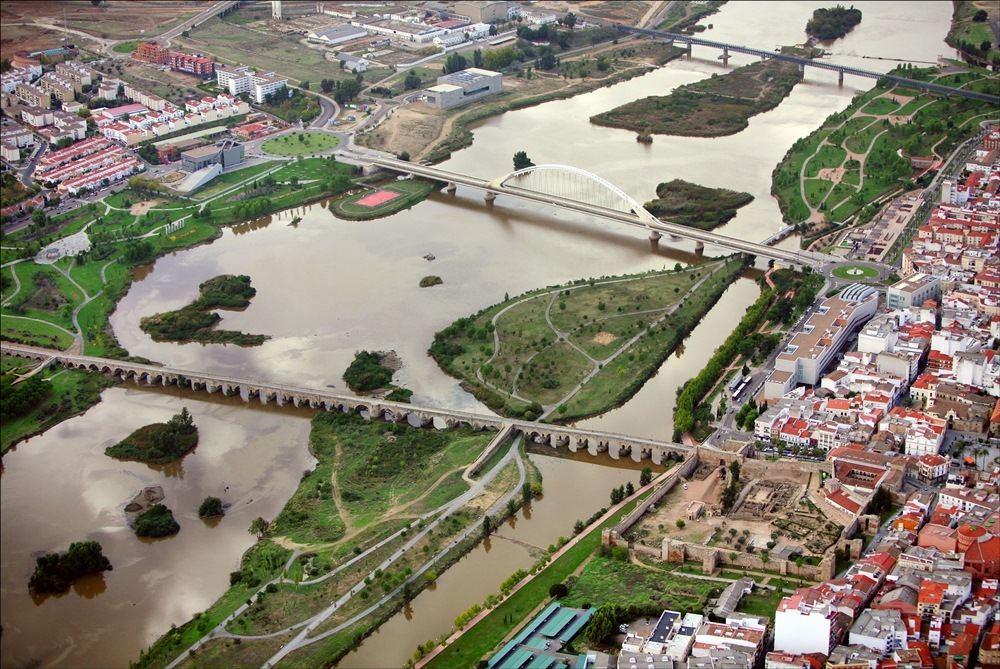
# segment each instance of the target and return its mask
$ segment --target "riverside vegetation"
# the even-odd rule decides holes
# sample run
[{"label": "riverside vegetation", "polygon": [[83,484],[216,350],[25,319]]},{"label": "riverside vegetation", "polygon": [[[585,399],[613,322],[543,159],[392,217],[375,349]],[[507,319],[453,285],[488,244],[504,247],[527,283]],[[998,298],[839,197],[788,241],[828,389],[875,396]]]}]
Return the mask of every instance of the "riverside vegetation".
[{"label": "riverside vegetation", "polygon": [[[470,489],[462,474],[492,440],[494,433],[459,428],[442,431],[367,420],[356,414],[317,412],[312,421],[310,451],[318,463],[303,474],[298,488],[272,523],[257,518],[250,530],[259,540],[243,557],[241,568],[230,574],[230,588],[212,607],[165,635],[139,657],[136,667],[163,667],[254,595],[254,604],[227,625],[227,632],[249,636],[271,633],[302,621],[360,584],[363,589],[316,629],[317,635],[340,625],[404,583],[426,561],[448,547],[463,530],[481,523],[484,502],[477,499],[458,510],[387,568],[373,571],[433,518],[425,515]],[[297,650],[291,659],[300,666],[330,666],[358,643],[480,539],[476,531],[468,540],[459,543],[447,557],[368,617],[320,642]],[[183,667],[201,667],[258,665],[279,648],[272,638],[243,638],[238,645],[230,639],[212,639],[184,660]],[[515,464],[510,463],[486,489],[487,499],[511,489],[517,480]],[[301,555],[289,563],[292,552],[276,542],[298,544]]]},{"label": "riverside vegetation", "polygon": [[105,454],[118,459],[133,460],[156,464],[165,464],[179,459],[198,444],[198,430],[185,406],[180,413],[175,415],[166,423],[156,423],[144,426],[136,430],[123,440],[105,450]]},{"label": "riverside vegetation", "polygon": [[752,202],[754,197],[748,193],[739,192],[723,188],[709,188],[678,179],[659,184],[656,189],[657,198],[643,205],[647,210],[656,217],[670,220],[672,222],[704,230],[711,230],[731,220],[736,214],[738,209]]},{"label": "riverside vegetation", "polygon": [[[931,178],[928,174],[915,180],[908,156],[946,158],[958,144],[979,131],[979,123],[991,109],[987,103],[956,97],[945,98],[897,85],[882,78],[871,91],[856,96],[845,110],[830,115],[817,130],[795,142],[772,173],[772,194],[777,198],[784,222],[795,224],[806,233],[803,244],[847,221],[866,222],[879,210],[875,201],[889,193],[926,184]],[[1000,77],[983,69],[969,67],[967,72],[943,75],[939,68],[915,68],[906,64],[890,73],[909,78],[986,92],[996,90]]]},{"label": "riverside vegetation", "polygon": [[176,534],[181,528],[174,518],[172,511],[163,504],[156,504],[136,518],[134,530],[136,535],[140,537],[159,538]]},{"label": "riverside vegetation", "polygon": [[847,8],[840,5],[830,8],[820,8],[815,10],[812,17],[807,23],[805,30],[811,36],[825,41],[839,38],[844,36],[862,21],[862,11],[853,7]]},{"label": "riverside vegetation", "polygon": [[[721,75],[713,74],[707,79],[678,87],[668,96],[651,96],[631,102],[591,117],[591,122],[599,125],[626,129],[642,133],[704,137],[732,135],[746,128],[750,117],[776,107],[802,78],[797,65],[775,60],[769,60],[741,67]],[[809,56],[812,50],[783,47],[781,52]]]},{"label": "riverside vegetation", "polygon": [[114,569],[109,560],[103,555],[101,546],[97,541],[73,542],[65,554],[49,553],[37,558],[35,570],[29,581],[29,590],[34,594],[55,594],[67,592],[72,582],[81,577]]},{"label": "riverside vegetation", "polygon": [[[499,303],[469,317],[462,318],[437,333],[429,351],[445,372],[461,379],[468,390],[498,413],[533,420],[554,408],[557,420],[566,421],[605,412],[630,398],[681,343],[729,285],[741,274],[746,264],[734,257],[684,269],[678,262],[673,271],[651,272],[636,276],[578,280],[560,287],[537,290]],[[494,349],[494,334],[499,338],[499,350]]]},{"label": "riverside vegetation", "polygon": [[245,275],[220,275],[199,285],[200,297],[190,304],[178,310],[160,313],[140,319],[140,327],[156,341],[207,342],[227,342],[245,346],[262,344],[267,336],[228,330],[216,330],[211,327],[223,319],[217,312],[205,313],[212,308],[242,309],[248,306],[256,291],[251,285],[250,277]]}]

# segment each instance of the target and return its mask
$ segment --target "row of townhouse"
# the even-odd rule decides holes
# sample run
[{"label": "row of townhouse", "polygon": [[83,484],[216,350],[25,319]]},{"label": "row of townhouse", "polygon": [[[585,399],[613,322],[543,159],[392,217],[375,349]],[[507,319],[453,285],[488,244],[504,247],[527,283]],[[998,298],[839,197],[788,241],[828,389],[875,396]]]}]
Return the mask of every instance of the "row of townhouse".
[{"label": "row of townhouse", "polygon": [[114,182],[118,181],[145,170],[145,164],[133,157],[128,156],[123,159],[101,168],[62,182],[57,189],[61,195],[75,196],[82,192],[94,190]]},{"label": "row of townhouse", "polygon": [[204,104],[204,110],[190,112],[168,104],[160,110],[150,110],[143,105],[137,104],[102,111],[94,115],[100,132],[106,137],[129,146],[163,135],[194,127],[210,122],[248,113],[249,104],[222,93],[214,98],[204,98],[212,102]]},{"label": "row of townhouse", "polygon": [[93,137],[67,147],[44,154],[39,160],[34,173],[37,178],[47,172],[67,163],[102,150],[111,146],[110,142],[102,137]]},{"label": "row of townhouse", "polygon": [[42,177],[47,185],[52,184],[57,184],[63,181],[70,180],[89,172],[94,171],[124,159],[127,155],[121,147],[112,146],[97,153],[68,163],[47,173]]}]

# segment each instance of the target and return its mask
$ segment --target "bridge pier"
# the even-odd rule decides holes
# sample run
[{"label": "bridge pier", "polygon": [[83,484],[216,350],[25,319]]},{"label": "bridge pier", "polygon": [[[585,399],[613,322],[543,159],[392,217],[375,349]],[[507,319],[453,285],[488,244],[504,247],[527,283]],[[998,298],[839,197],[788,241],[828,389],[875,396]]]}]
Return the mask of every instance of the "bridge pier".
[{"label": "bridge pier", "polygon": [[449,182],[446,187],[446,191],[450,194],[454,194],[457,190],[457,186],[458,185],[453,182]]},{"label": "bridge pier", "polygon": [[686,47],[686,54],[689,59],[692,55],[692,42],[688,40]]},{"label": "bridge pier", "polygon": [[695,245],[695,249],[696,253],[700,253],[704,251],[704,243],[700,241],[697,241]]},{"label": "bridge pier", "polygon": [[649,240],[653,242],[657,242],[662,237],[661,233],[655,230],[652,230],[649,236]]},{"label": "bridge pier", "polygon": [[485,194],[484,198],[485,202],[489,203],[494,201],[496,198],[496,194],[491,191],[487,191]]},{"label": "bridge pier", "polygon": [[805,70],[805,66],[804,62],[799,64],[799,69],[801,77],[802,78],[804,78]]},{"label": "bridge pier", "polygon": [[839,69],[838,74],[838,84],[842,86],[844,81],[844,71]]}]

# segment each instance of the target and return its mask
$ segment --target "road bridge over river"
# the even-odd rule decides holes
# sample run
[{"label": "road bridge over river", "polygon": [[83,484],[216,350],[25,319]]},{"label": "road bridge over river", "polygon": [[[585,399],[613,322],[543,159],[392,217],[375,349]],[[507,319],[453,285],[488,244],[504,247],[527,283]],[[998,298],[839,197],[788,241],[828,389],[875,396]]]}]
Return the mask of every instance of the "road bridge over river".
[{"label": "road bridge over river", "polygon": [[765,59],[771,59],[798,64],[801,68],[810,67],[838,72],[841,84],[845,74],[874,79],[886,79],[896,84],[930,92],[1000,105],[1000,96],[996,95],[946,86],[926,81],[921,81],[833,63],[817,59],[811,59],[747,46],[715,41],[691,35],[685,35],[615,24],[618,31],[650,36],[660,39],[687,44],[689,53],[692,45],[702,46],[721,50],[723,60],[733,53],[739,53],[756,56]]},{"label": "road bridge over river", "polygon": [[560,165],[541,165],[529,167],[492,180],[488,180],[435,167],[380,156],[371,158],[371,165],[402,173],[445,182],[449,191],[454,191],[459,185],[485,191],[488,203],[494,201],[497,195],[505,195],[570,210],[639,228],[649,233],[652,240],[658,240],[664,235],[695,240],[700,248],[708,244],[744,253],[775,259],[791,265],[821,267],[836,260],[827,255],[803,251],[787,250],[661,220],[645,210],[643,206],[615,185],[600,177],[575,167]]},{"label": "road bridge over river", "polygon": [[0,355],[24,358],[74,369],[94,371],[112,376],[123,381],[131,379],[141,388],[172,386],[228,396],[239,396],[246,402],[257,399],[263,404],[274,402],[280,406],[302,407],[329,411],[356,412],[368,418],[428,427],[446,428],[467,427],[478,430],[502,430],[512,427],[536,443],[548,444],[555,448],[565,447],[572,451],[586,450],[593,455],[606,451],[614,458],[629,457],[638,462],[648,458],[660,465],[670,456],[683,457],[691,448],[685,445],[569,426],[539,423],[448,409],[442,409],[335,393],[328,391],[213,374],[162,366],[71,354],[47,349],[1,342]]}]

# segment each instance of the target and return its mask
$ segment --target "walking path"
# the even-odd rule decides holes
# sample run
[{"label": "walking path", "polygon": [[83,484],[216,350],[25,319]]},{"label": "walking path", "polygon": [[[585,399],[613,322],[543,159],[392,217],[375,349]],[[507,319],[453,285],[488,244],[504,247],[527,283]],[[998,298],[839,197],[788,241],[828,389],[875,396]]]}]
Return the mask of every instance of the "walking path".
[{"label": "walking path", "polygon": [[[274,666],[295,649],[309,645],[346,629],[378,610],[402,592],[406,586],[415,582],[440,561],[448,556],[452,549],[475,533],[482,531],[479,524],[474,523],[412,573],[405,581],[368,607],[340,624],[314,637],[308,636],[367,587],[367,583],[377,579],[376,572],[383,572],[410,550],[455,512],[480,495],[510,462],[516,463],[518,471],[517,485],[493,505],[486,513],[493,514],[505,507],[508,501],[521,493],[521,486],[526,480],[526,470],[519,449],[521,437],[517,437],[511,444],[505,456],[466,492],[435,509],[420,516],[421,520],[428,521],[420,531],[408,536],[409,540],[349,590],[316,614],[284,629],[262,635],[243,635],[230,633],[225,627],[241,615],[257,601],[268,585],[292,582],[282,574],[261,586],[250,599],[167,665],[167,669],[175,667],[210,640],[218,638],[263,639],[276,637],[298,630],[297,636],[263,664],[265,668]],[[335,577],[345,570],[389,544],[403,537],[412,527],[406,526],[323,576],[298,582],[298,586],[314,585]],[[286,572],[302,552],[302,548],[296,548],[284,567]]]}]

